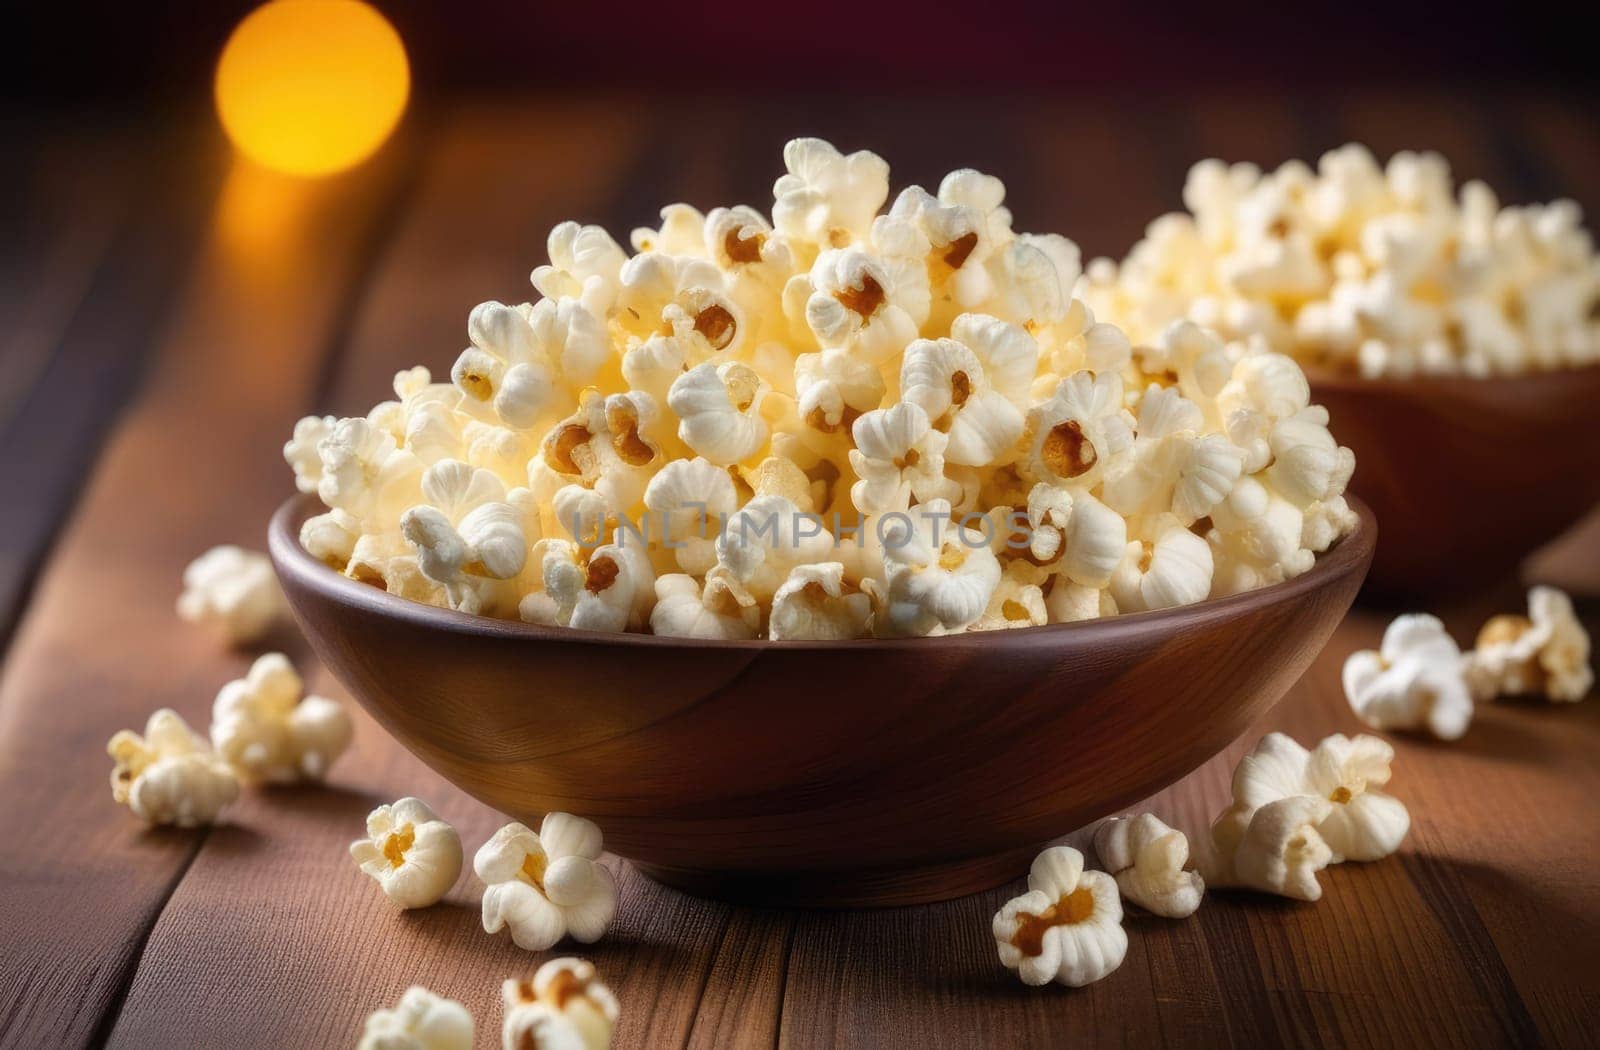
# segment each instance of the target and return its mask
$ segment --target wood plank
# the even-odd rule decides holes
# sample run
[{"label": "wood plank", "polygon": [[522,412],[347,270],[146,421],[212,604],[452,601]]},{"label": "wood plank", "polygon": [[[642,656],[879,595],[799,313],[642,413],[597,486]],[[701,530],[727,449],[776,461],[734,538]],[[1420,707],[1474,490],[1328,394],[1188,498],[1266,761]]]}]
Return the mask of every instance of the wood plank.
[{"label": "wood plank", "polygon": [[[470,855],[504,820],[441,780],[351,705],[358,722],[355,745],[334,770],[329,789],[294,792],[296,802],[286,812],[281,792],[248,793],[232,810],[232,821],[263,846],[252,854],[219,837],[202,848],[157,922],[110,1041],[113,1046],[152,1046],[179,1029],[203,1045],[246,1045],[266,1037],[279,1046],[331,1046],[352,1043],[365,1013],[419,982],[465,1001],[480,1018],[497,1018],[501,979],[531,974],[539,959],[483,933],[477,917],[479,888],[465,876],[440,908],[400,915],[350,862],[346,849],[377,802],[412,793],[424,798],[458,828]],[[396,369],[425,361],[443,375],[463,344],[466,313],[481,298],[526,299],[527,273],[544,254],[544,234],[557,222],[576,215],[618,226],[618,211],[646,220],[634,205],[641,163],[663,180],[674,174],[667,136],[648,131],[637,115],[608,110],[467,108],[442,117],[411,201],[355,314],[349,340],[319,408],[358,413],[384,397]],[[630,1011],[627,1029],[652,1042],[681,1043],[727,914],[693,907],[685,897],[679,906],[628,912],[593,957],[621,996],[652,1007]],[[227,912],[265,887],[279,888],[253,934],[242,942],[207,933],[230,922]],[[282,463],[239,480],[253,505],[279,501],[293,490]],[[323,670],[303,665],[312,688],[343,695]],[[274,434],[287,433],[296,412],[284,410],[272,424]],[[218,1011],[239,989],[249,989],[248,1001]],[[620,875],[626,894],[644,880],[626,871]],[[565,167],[561,159],[582,158],[582,167]]]},{"label": "wood plank", "polygon": [[0,489],[29,497],[0,501],[0,653],[8,640],[43,557],[74,502],[103,439],[136,389],[151,348],[149,333],[159,325],[192,257],[205,211],[220,177],[210,137],[160,127],[135,136],[123,131],[84,139],[83,134],[48,135],[25,154],[19,168],[27,210],[18,257],[7,256],[1,322],[0,359],[8,379],[0,404]]},{"label": "wood plank", "polygon": [[[104,742],[116,729],[137,726],[158,706],[172,706],[203,727],[218,683],[237,672],[243,661],[177,620],[171,609],[184,563],[210,544],[232,540],[258,546],[272,493],[225,492],[234,480],[277,472],[283,421],[309,401],[324,351],[404,170],[401,152],[392,151],[358,175],[314,186],[233,169],[207,222],[204,242],[169,326],[142,335],[159,346],[148,381],[111,438],[22,623],[0,684],[0,789],[11,802],[0,816],[0,836],[9,845],[0,857],[0,928],[6,931],[0,975],[0,1045],[67,1047],[89,1044],[116,1009],[154,919],[206,834],[145,830],[107,795]],[[221,832],[224,845],[253,842],[247,834]],[[204,194],[204,182],[191,180],[174,188]],[[300,256],[293,267],[279,265],[290,250]],[[216,159],[202,152],[193,159],[203,167]]]}]

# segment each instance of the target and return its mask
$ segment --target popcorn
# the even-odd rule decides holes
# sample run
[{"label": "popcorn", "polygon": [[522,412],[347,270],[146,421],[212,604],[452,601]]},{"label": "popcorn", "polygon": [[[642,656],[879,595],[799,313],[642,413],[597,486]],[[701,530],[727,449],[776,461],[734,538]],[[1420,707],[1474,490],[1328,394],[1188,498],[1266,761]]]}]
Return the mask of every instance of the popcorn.
[{"label": "popcorn", "polygon": [[1006,903],[993,919],[993,931],[1002,965],[1017,972],[1025,984],[1036,986],[1054,982],[1070,987],[1082,987],[1104,978],[1119,967],[1127,951],[1127,938],[1122,925],[1122,909],[1116,881],[1103,872],[1085,871],[1083,855],[1071,847],[1058,846],[1047,849],[1034,860],[1028,878],[1028,892]]},{"label": "popcorn", "polygon": [[755,600],[738,582],[726,568],[716,567],[707,572],[703,586],[692,575],[672,574],[658,577],[655,582],[656,603],[649,617],[653,634],[668,636],[711,639],[749,639],[757,636],[761,625],[761,611]]},{"label": "popcorn", "polygon": [[1101,861],[1115,878],[1121,895],[1148,911],[1169,918],[1184,918],[1198,910],[1204,891],[1204,881],[1197,872],[1183,870],[1190,854],[1185,834],[1169,827],[1151,814],[1145,813],[1129,818],[1110,818],[1101,824],[1095,833],[1095,849]]},{"label": "popcorn", "polygon": [[1473,715],[1473,700],[1464,675],[1463,658],[1459,648],[1436,617],[1424,614],[1408,614],[1395,619],[1385,631],[1380,649],[1354,652],[1345,662],[1342,677],[1345,694],[1358,718],[1375,729],[1426,729],[1439,739],[1454,740],[1465,734]]},{"label": "popcorn", "polygon": [[1303,796],[1331,803],[1325,811],[1319,806],[1301,813],[1330,849],[1330,862],[1377,860],[1394,852],[1410,828],[1410,816],[1402,802],[1375,789],[1389,782],[1393,748],[1380,738],[1363,735],[1351,738],[1338,734],[1325,738],[1310,752],[1282,733],[1270,733],[1240,762],[1233,777],[1233,804],[1218,818],[1212,833],[1221,847],[1249,839],[1255,813],[1272,802]]},{"label": "popcorn", "polygon": [[228,763],[211,751],[176,712],[163,708],[149,717],[143,736],[128,730],[118,731],[107,744],[107,752],[116,764],[110,778],[114,801],[127,805],[134,814],[150,824],[192,827],[214,823],[221,809],[238,796],[238,781]]},{"label": "popcorn", "polygon": [[1474,651],[1467,657],[1466,678],[1476,698],[1486,700],[1501,696],[1543,695],[1551,700],[1573,702],[1583,699],[1595,682],[1590,660],[1591,643],[1587,632],[1576,616],[1569,596],[1554,587],[1540,586],[1529,591],[1527,616],[1504,614],[1493,618],[1480,629]]},{"label": "popcorn", "polygon": [[1245,818],[1213,829],[1215,845],[1202,869],[1206,883],[1216,887],[1234,886],[1307,901],[1320,900],[1322,890],[1315,875],[1335,859],[1333,852],[1317,829],[1329,816],[1334,805],[1328,800],[1307,795],[1296,795],[1268,802]]},{"label": "popcorn", "polygon": [[568,935],[583,943],[597,942],[611,922],[617,909],[617,891],[611,872],[598,862],[601,850],[601,830],[592,822],[562,813],[547,814],[538,833],[517,822],[504,826],[475,854],[474,871],[487,884],[482,901],[483,927],[490,934],[509,927],[515,945],[529,951],[544,951]]},{"label": "popcorn", "polygon": [[845,567],[839,561],[795,566],[774,595],[768,635],[772,640],[843,640],[865,636],[872,614],[871,597],[852,586],[845,576]]},{"label": "popcorn", "polygon": [[177,602],[178,615],[184,620],[208,625],[231,645],[246,644],[259,639],[284,615],[287,607],[270,561],[265,555],[229,545],[212,548],[190,563],[183,573],[184,590]]},{"label": "popcorn", "polygon": [[394,1008],[374,1011],[366,1018],[356,1050],[472,1050],[474,1036],[474,1026],[471,1014],[461,1003],[438,995],[421,986],[409,987]]},{"label": "popcorn", "polygon": [[440,901],[459,877],[464,857],[458,833],[420,800],[408,796],[392,804],[380,805],[367,818],[367,838],[352,842],[349,853],[363,871],[376,881],[386,896],[402,909],[425,908]]},{"label": "popcorn", "polygon": [[856,447],[849,450],[849,460],[859,479],[851,490],[856,507],[874,514],[906,509],[911,499],[929,500],[950,494],[951,482],[945,476],[944,451],[949,439],[947,433],[934,429],[926,411],[914,401],[904,401],[889,409],[868,411],[857,419],[852,428]]},{"label": "popcorn", "polygon": [[[1161,324],[1134,340],[1074,294],[1083,272],[1077,246],[1059,235],[1017,232],[999,179],[969,169],[950,173],[933,192],[912,185],[892,199],[883,159],[805,138],[787,146],[770,218],[753,207],[666,206],[657,225],[633,230],[631,255],[600,228],[565,222],[551,231],[532,303],[484,302],[472,310],[448,383],[417,367],[395,376],[393,395],[362,417],[302,419],[284,450],[301,490],[316,492],[326,508],[302,524],[302,546],[337,571],[395,595],[468,613],[609,632],[644,631],[699,638],[829,640],[870,636],[919,636],[1067,622],[1202,601],[1295,577],[1358,524],[1344,496],[1354,458],[1333,439],[1298,362],[1273,348],[1273,314],[1240,298],[1216,302],[1215,316],[1250,330],[1226,341],[1194,323]],[[1283,250],[1227,244],[1233,273],[1266,296],[1297,295],[1316,265],[1341,279],[1368,279],[1350,260],[1324,264],[1313,236]],[[1259,241],[1304,205],[1305,187],[1292,181],[1244,209]],[[1200,178],[1193,196],[1210,207],[1247,196],[1256,172]],[[1396,172],[1395,198],[1431,202],[1439,174],[1427,165]],[[1398,267],[1421,233],[1396,220],[1368,237]],[[1530,225],[1517,243],[1569,238],[1565,211]],[[1083,288],[1125,305],[1106,264],[1093,264]],[[1210,242],[1167,221],[1160,234],[1198,260]],[[1367,201],[1371,173],[1350,176],[1340,193]],[[1492,237],[1476,203],[1474,237]],[[1178,265],[1168,277],[1204,288]]]},{"label": "popcorn", "polygon": [[501,1040],[506,1050],[607,1050],[621,1009],[615,995],[600,981],[591,962],[563,956],[543,963],[531,981],[507,980],[502,987],[505,1012]]},{"label": "popcorn", "polygon": [[1449,167],[1439,155],[1401,152],[1383,168],[1363,146],[1350,145],[1323,155],[1315,172],[1293,160],[1273,172],[1206,160],[1192,168],[1183,195],[1188,212],[1158,218],[1119,267],[1103,259],[1092,265],[1084,294],[1097,314],[1128,329],[1134,340],[1152,340],[1173,320],[1184,318],[1214,329],[1234,344],[1257,338],[1300,361],[1356,371],[1364,375],[1460,374],[1481,376],[1580,366],[1600,361],[1600,324],[1593,312],[1600,295],[1600,262],[1574,202],[1503,208],[1485,185],[1469,181],[1454,196]]},{"label": "popcorn", "polygon": [[888,195],[889,165],[876,155],[865,150],[843,156],[830,144],[817,138],[794,139],[784,147],[784,162],[788,173],[774,183],[774,225],[779,231],[801,242],[838,247],[863,238]]},{"label": "popcorn", "polygon": [[884,557],[889,566],[888,613],[883,628],[887,633],[918,635],[956,633],[975,623],[986,609],[1003,571],[981,532],[951,519],[949,501],[941,499],[912,508],[909,515],[899,515],[892,542],[886,542]]},{"label": "popcorn", "polygon": [[334,760],[349,746],[353,731],[349,717],[340,703],[318,696],[304,696],[303,681],[283,653],[267,653],[253,663],[246,677],[225,684],[214,699],[210,737],[217,754],[230,764],[241,779],[251,782],[288,783],[303,780],[321,780]]},{"label": "popcorn", "polygon": [[400,533],[416,552],[416,563],[423,575],[444,587],[451,607],[475,613],[494,603],[494,581],[510,580],[522,571],[528,556],[527,516],[494,473],[454,459],[443,459],[427,469],[421,477],[421,495],[427,502],[407,509],[400,519]]},{"label": "popcorn", "polygon": [[1175,522],[1154,541],[1133,541],[1128,544],[1123,559],[1111,578],[1110,589],[1120,611],[1131,612],[1169,608],[1202,600],[1211,590],[1214,565],[1212,552],[1206,541]]}]

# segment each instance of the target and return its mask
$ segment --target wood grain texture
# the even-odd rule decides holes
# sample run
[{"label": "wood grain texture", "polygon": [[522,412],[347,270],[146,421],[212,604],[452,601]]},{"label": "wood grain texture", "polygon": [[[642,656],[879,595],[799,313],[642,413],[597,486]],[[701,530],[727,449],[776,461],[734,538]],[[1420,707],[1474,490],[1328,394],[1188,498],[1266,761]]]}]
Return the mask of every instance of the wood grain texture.
[{"label": "wood grain texture", "polygon": [[[115,730],[138,725],[158,706],[171,706],[202,727],[217,685],[245,665],[196,631],[182,630],[171,610],[184,564],[212,543],[258,538],[266,494],[241,491],[215,498],[230,478],[264,475],[279,457],[281,427],[309,398],[330,331],[359,271],[396,168],[391,160],[357,179],[313,189],[235,171],[214,205],[194,271],[170,320],[143,334],[159,343],[148,380],[110,438],[7,655],[0,691],[0,791],[9,802],[0,815],[0,926],[5,964],[0,967],[0,1044],[34,1047],[69,1047],[89,1043],[114,1013],[149,930],[204,835],[143,831],[107,795],[105,742]],[[292,202],[302,209],[295,223],[273,215],[277,247],[262,241],[246,252],[230,239],[241,192],[247,205]],[[272,250],[296,255],[294,267],[273,266]]]},{"label": "wood grain texture", "polygon": [[1335,437],[1354,451],[1358,467],[1350,488],[1371,503],[1383,528],[1368,588],[1374,596],[1409,603],[1511,573],[1525,557],[1572,526],[1600,501],[1600,430],[1594,426],[1594,407],[1600,400],[1600,365],[1585,368],[1490,379],[1431,377],[1403,381],[1311,373],[1313,401],[1328,408]]},{"label": "wood grain texture", "polygon": [[216,192],[220,168],[210,139],[187,128],[158,127],[136,135],[127,129],[106,133],[45,131],[19,151],[11,207],[25,210],[13,250],[42,238],[37,254],[3,257],[8,273],[0,274],[0,370],[6,378],[0,398],[0,491],[28,495],[0,501],[0,642],[8,639],[47,550],[82,489],[106,434],[138,387],[157,330],[191,264],[206,209]]},{"label": "wood grain texture", "polygon": [[[1195,153],[1273,160],[1315,149],[1282,145],[1313,110],[1329,116],[1320,146],[1368,136],[1380,147],[1474,144],[1477,110],[1443,97],[1373,103],[1224,102],[1195,97],[1147,127],[1152,102],[954,103],[948,123],[898,121],[905,108],[874,99],[741,105],[629,99],[476,111],[442,121],[420,149],[427,166],[362,296],[354,296],[339,231],[371,220],[326,203],[321,261],[297,274],[277,266],[277,290],[243,321],[197,299],[234,283],[199,270],[174,320],[157,333],[160,355],[39,587],[0,684],[0,784],[14,801],[0,819],[0,1046],[34,1048],[110,1042],[122,1046],[351,1046],[363,1015],[418,981],[464,1000],[478,1014],[483,1048],[499,1031],[498,983],[572,947],[531,955],[481,933],[470,875],[435,910],[398,915],[349,862],[344,849],[375,802],[417,793],[457,825],[470,852],[504,819],[436,776],[356,708],[356,745],[334,770],[332,789],[248,793],[209,835],[142,834],[105,792],[104,737],[167,702],[200,721],[218,684],[244,666],[245,656],[221,656],[168,612],[179,566],[201,546],[224,538],[258,543],[263,517],[288,488],[275,448],[298,411],[359,411],[381,396],[390,372],[423,359],[444,367],[460,345],[466,309],[479,298],[518,296],[550,222],[576,216],[624,231],[676,196],[701,205],[765,198],[781,138],[808,131],[875,148],[925,183],[958,163],[987,165],[1006,177],[1022,228],[1081,231],[1086,254],[1122,251],[1152,214],[1176,205],[1185,157],[1161,137],[1180,127]],[[624,1002],[618,1046],[1355,1045],[1595,1046],[1600,1014],[1596,795],[1600,793],[1600,703],[1490,705],[1464,741],[1448,746],[1400,736],[1393,791],[1413,808],[1414,830],[1397,858],[1327,872],[1325,900],[1311,906],[1220,892],[1184,923],[1129,917],[1130,953],[1119,971],[1089,990],[1024,989],[996,963],[988,919],[1017,883],[942,905],[845,913],[763,909],[708,902],[657,885],[615,860],[623,907],[611,935],[586,950]],[[1358,732],[1336,683],[1344,655],[1377,642],[1387,615],[1358,609],[1281,703],[1220,756],[1141,806],[1195,832],[1225,801],[1231,764],[1264,730],[1283,728],[1307,743],[1329,732]],[[1572,138],[1593,120],[1566,103],[1552,140],[1528,136],[1563,191],[1593,206],[1600,182],[1573,161],[1593,150]],[[270,388],[236,420],[195,425],[179,369],[194,364],[207,382],[244,374]],[[1521,596],[1504,588],[1436,607],[1463,640],[1490,614],[1519,607]],[[189,445],[202,466],[151,513],[135,481],[161,471]],[[1578,545],[1556,569],[1600,578],[1600,545]],[[306,666],[313,689],[344,697],[327,672]],[[171,414],[178,432],[159,441],[157,412]],[[315,362],[342,321],[341,352]],[[1004,117],[961,149],[965,130]]]}]

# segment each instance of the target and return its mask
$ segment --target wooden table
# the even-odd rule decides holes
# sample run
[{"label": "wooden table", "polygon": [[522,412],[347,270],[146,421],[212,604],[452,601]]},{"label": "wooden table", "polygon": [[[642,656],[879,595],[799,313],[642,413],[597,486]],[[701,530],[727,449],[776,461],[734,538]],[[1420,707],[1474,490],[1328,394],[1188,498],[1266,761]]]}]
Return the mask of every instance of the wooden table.
[{"label": "wooden table", "polygon": [[[0,1043],[7,1047],[351,1046],[363,1015],[418,982],[466,1001],[479,1017],[483,1046],[499,1031],[498,982],[531,973],[540,960],[480,930],[475,881],[465,877],[442,906],[397,914],[345,855],[370,807],[408,793],[429,799],[475,849],[501,819],[430,773],[358,712],[356,742],[325,787],[248,792],[211,831],[145,830],[108,796],[106,738],[167,704],[203,727],[217,686],[244,670],[251,654],[223,652],[171,611],[183,564],[217,541],[262,546],[267,514],[292,488],[278,451],[296,417],[310,411],[359,412],[383,396],[395,369],[422,360],[443,373],[463,342],[466,311],[481,299],[521,300],[551,224],[575,216],[626,233],[666,201],[766,203],[784,138],[809,131],[885,153],[900,185],[972,163],[1005,177],[1020,228],[1066,231],[1090,254],[1121,252],[1151,216],[1176,206],[1186,163],[1206,154],[1274,163],[1361,137],[1379,150],[1433,146],[1519,200],[1570,194],[1600,213],[1600,141],[1592,114],[1571,100],[1471,96],[946,101],[928,108],[888,99],[740,103],[624,97],[441,106],[412,116],[400,138],[361,171],[320,184],[297,184],[231,165],[205,114],[146,123],[17,122],[4,126],[11,231],[0,248],[0,640]],[[1130,918],[1130,953],[1119,972],[1085,991],[1025,989],[997,964],[988,920],[1016,885],[943,905],[871,912],[805,913],[726,906],[656,887],[617,859],[623,906],[612,933],[588,953],[624,1003],[619,1045],[969,1046],[1034,1044],[1595,1045],[1600,1023],[1600,701],[1575,706],[1491,705],[1457,745],[1399,738],[1394,791],[1412,807],[1414,830],[1396,858],[1327,871],[1320,904],[1215,894],[1191,921]],[[1304,741],[1359,729],[1337,687],[1343,657],[1378,640],[1386,616],[1359,610],[1260,730],[1285,729]],[[1255,732],[1148,804],[1168,821],[1196,830],[1221,806],[1230,769]],[[1600,529],[1593,528],[1536,567],[1591,597],[1600,594]],[[1464,639],[1488,612],[1519,605],[1511,584],[1441,611]],[[319,692],[343,695],[292,635],[281,640]]]}]

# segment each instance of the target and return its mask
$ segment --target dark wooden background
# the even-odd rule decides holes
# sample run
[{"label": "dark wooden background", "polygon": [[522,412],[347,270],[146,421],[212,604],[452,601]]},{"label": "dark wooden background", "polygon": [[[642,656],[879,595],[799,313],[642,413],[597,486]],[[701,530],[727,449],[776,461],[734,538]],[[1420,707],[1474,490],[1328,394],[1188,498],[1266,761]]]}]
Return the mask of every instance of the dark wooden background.
[{"label": "dark wooden background", "polygon": [[[364,411],[404,364],[449,368],[476,301],[524,298],[548,227],[569,216],[604,223],[622,239],[666,202],[767,204],[783,140],[807,132],[885,154],[899,186],[971,164],[1004,177],[1020,229],[1066,232],[1090,255],[1123,252],[1150,218],[1177,205],[1185,167],[1206,154],[1273,164],[1361,138],[1380,152],[1432,146],[1515,201],[1567,195],[1600,212],[1600,141],[1592,110],[1574,97],[1465,90],[1360,94],[948,99],[919,104],[887,98],[753,102],[629,95],[441,105],[411,114],[399,138],[360,171],[323,183],[299,184],[233,166],[206,113],[165,121],[10,116],[0,124],[5,231],[0,255],[0,1044],[7,1047],[352,1046],[363,1015],[417,982],[466,1001],[479,1017],[481,1046],[498,1037],[500,980],[530,974],[542,959],[482,933],[470,875],[438,908],[397,914],[344,853],[373,805],[409,793],[428,799],[475,849],[501,820],[430,773],[359,712],[356,742],[325,788],[248,792],[211,831],[148,831],[109,798],[104,741],[166,704],[203,727],[217,686],[246,668],[250,653],[225,654],[171,612],[183,564],[217,541],[262,547],[266,516],[293,488],[278,449],[302,413]],[[1024,989],[996,960],[988,920],[1019,884],[943,905],[848,914],[729,907],[656,887],[616,860],[623,907],[609,938],[587,951],[623,1001],[620,1046],[1331,1045],[1595,1045],[1600,1024],[1600,701],[1574,706],[1492,705],[1457,745],[1400,738],[1393,791],[1412,807],[1414,831],[1396,858],[1327,871],[1320,904],[1217,894],[1188,922],[1130,918],[1130,953],[1119,972],[1085,991]],[[1260,730],[1285,729],[1305,741],[1358,729],[1337,686],[1343,657],[1377,641],[1387,616],[1360,609]],[[1165,819],[1195,832],[1222,804],[1232,763],[1255,733],[1149,803]],[[1532,565],[1581,595],[1593,628],[1600,589],[1600,521]],[[1514,581],[1485,581],[1477,594],[1440,611],[1464,639],[1488,613],[1519,606]],[[304,664],[314,689],[344,696],[323,670]],[[305,644],[288,635],[281,646],[308,661]]]}]

